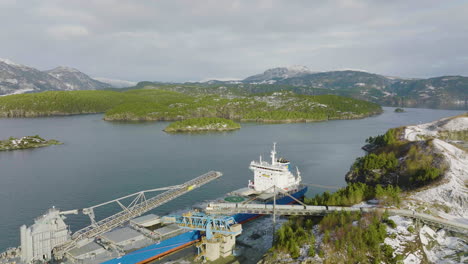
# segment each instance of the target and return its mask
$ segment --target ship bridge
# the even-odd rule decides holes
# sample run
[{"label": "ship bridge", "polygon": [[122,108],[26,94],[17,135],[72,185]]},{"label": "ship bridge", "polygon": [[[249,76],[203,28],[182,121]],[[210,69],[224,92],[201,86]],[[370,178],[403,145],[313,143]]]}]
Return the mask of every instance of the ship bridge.
[{"label": "ship bridge", "polygon": [[292,190],[297,189],[301,181],[300,171],[296,167],[296,176],[292,173],[290,164],[289,160],[282,158],[276,158],[276,143],[274,143],[273,148],[270,155],[271,159],[271,163],[262,160],[261,155],[259,161],[252,161],[249,167],[254,173],[254,180],[249,182],[249,187],[257,192],[266,192],[271,191],[272,186],[285,190]]}]

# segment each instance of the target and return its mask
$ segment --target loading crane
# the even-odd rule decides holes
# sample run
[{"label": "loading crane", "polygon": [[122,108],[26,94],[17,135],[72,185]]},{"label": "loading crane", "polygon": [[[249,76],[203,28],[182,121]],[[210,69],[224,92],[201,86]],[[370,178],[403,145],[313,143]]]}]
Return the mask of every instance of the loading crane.
[{"label": "loading crane", "polygon": [[174,218],[177,220],[175,222],[178,226],[184,229],[204,231],[206,232],[206,239],[213,239],[215,233],[230,235],[237,235],[241,233],[242,229],[236,228],[232,229],[236,225],[238,225],[232,216],[211,216],[203,213],[197,212],[194,213],[190,212]]},{"label": "loading crane", "polygon": [[213,261],[221,257],[226,257],[232,254],[235,244],[236,237],[242,233],[242,226],[236,222],[232,216],[219,215],[217,216],[209,215],[199,212],[190,212],[179,216],[173,216],[177,225],[183,229],[204,231],[205,235],[201,239],[196,245],[198,252],[197,260],[198,259]]},{"label": "loading crane", "polygon": [[[91,241],[96,237],[116,227],[120,226],[128,221],[145,213],[178,197],[190,191],[216,179],[222,176],[222,172],[211,171],[183,184],[161,188],[153,189],[142,191],[128,195],[106,202],[79,210],[72,210],[63,212],[67,214],[81,212],[89,217],[92,224],[72,234],[71,239],[57,246],[53,250],[53,257],[58,260],[64,258],[67,252],[75,247],[83,245]],[[123,210],[102,220],[97,221],[94,212],[95,209],[110,204],[118,204]],[[146,195],[163,190],[167,190],[149,199]],[[124,201],[128,199],[132,199],[128,205],[124,205]]]}]

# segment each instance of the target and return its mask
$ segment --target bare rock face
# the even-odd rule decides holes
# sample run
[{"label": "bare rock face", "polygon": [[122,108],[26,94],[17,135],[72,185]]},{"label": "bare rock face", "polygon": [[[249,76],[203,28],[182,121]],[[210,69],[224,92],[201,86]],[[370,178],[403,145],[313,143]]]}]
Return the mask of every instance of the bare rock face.
[{"label": "bare rock face", "polygon": [[0,59],[0,94],[12,94],[30,92],[36,92],[50,90],[66,90],[67,86],[61,81],[49,74],[30,67],[14,63],[8,60]]},{"label": "bare rock face", "polygon": [[111,86],[109,84],[98,81],[91,78],[85,74],[75,69],[66,67],[58,67],[49,71],[41,71],[31,67],[23,65],[4,59],[0,59],[0,95],[15,94],[46,91],[69,90],[93,90],[106,88]]},{"label": "bare rock face", "polygon": [[258,82],[271,81],[277,79],[285,79],[304,75],[312,73],[313,72],[306,67],[304,66],[292,66],[290,67],[279,67],[266,70],[264,73],[248,77],[243,81],[246,82]]},{"label": "bare rock face", "polygon": [[108,84],[91,78],[87,75],[73,68],[60,66],[46,72],[51,75],[60,80],[66,85],[68,90],[94,90],[103,89],[111,86]]}]

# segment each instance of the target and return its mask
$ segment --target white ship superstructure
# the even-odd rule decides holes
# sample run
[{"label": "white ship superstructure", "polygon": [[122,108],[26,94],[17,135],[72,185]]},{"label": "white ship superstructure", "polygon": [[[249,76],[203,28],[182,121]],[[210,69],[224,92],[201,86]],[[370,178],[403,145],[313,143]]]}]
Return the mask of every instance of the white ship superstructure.
[{"label": "white ship superstructure", "polygon": [[262,160],[261,155],[259,161],[252,161],[249,167],[254,173],[254,180],[249,182],[249,188],[258,193],[271,193],[275,192],[275,187],[286,191],[297,190],[301,182],[301,178],[299,170],[296,167],[296,176],[291,171],[291,166],[289,161],[283,158],[276,158],[276,143],[274,143],[271,153],[271,163]]}]

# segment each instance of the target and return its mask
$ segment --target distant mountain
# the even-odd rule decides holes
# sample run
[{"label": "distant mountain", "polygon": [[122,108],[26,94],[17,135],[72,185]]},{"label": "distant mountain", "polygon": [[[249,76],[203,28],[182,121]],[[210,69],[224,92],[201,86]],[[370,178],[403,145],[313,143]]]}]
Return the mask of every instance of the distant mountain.
[{"label": "distant mountain", "polygon": [[243,82],[252,83],[267,83],[272,84],[279,80],[291,78],[301,76],[313,73],[311,70],[304,66],[300,66],[296,65],[297,66],[285,67],[281,67],[269,69],[264,72],[264,73],[251,76],[243,80]]},{"label": "distant mountain", "polygon": [[381,90],[391,84],[392,80],[386,77],[380,75],[359,71],[345,70],[347,71],[336,71],[307,74],[281,80],[276,83],[280,84],[284,84],[296,86],[309,86],[317,88],[334,89],[350,89],[364,87],[372,88]]},{"label": "distant mountain", "polygon": [[0,59],[0,95],[15,94],[46,91],[51,90],[92,90],[110,87],[110,85],[93,79],[81,72],[75,69],[66,67],[58,67],[49,71],[41,71],[31,67],[16,63],[6,59]]},{"label": "distant mountain", "polygon": [[389,93],[396,95],[395,96],[387,98],[383,102],[387,101],[394,105],[400,104],[404,106],[420,106],[420,105],[431,108],[459,108],[468,110],[468,77],[460,76],[443,76],[428,79],[398,80],[389,87],[387,89]]},{"label": "distant mountain", "polygon": [[15,63],[11,61],[3,59],[0,59],[0,94],[13,94],[29,92],[36,92],[48,90],[67,90],[67,86],[61,81],[49,74],[27,66]]},{"label": "distant mountain", "polygon": [[91,78],[87,75],[73,68],[60,66],[51,70],[45,71],[47,73],[62,81],[66,85],[68,90],[95,90],[102,89],[110,87],[110,85]]},{"label": "distant mountain", "polygon": [[426,79],[409,79],[379,75],[362,71],[350,70],[323,72],[312,72],[305,67],[300,67],[295,70],[287,68],[276,68],[270,69],[261,74],[255,75],[242,80],[243,89],[253,92],[269,92],[279,90],[291,90],[297,93],[306,94],[334,94],[362,99],[385,105],[409,107],[449,108],[458,109],[468,109],[468,77],[458,76],[444,76]]}]

